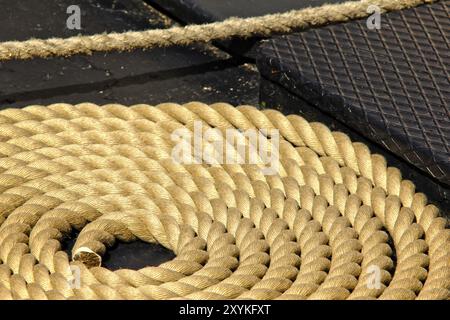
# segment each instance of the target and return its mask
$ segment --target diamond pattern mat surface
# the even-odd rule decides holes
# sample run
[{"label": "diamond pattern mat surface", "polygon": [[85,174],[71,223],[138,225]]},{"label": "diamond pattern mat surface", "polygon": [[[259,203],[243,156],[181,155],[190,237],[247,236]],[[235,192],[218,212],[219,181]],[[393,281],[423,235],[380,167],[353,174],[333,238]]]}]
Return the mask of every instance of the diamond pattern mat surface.
[{"label": "diamond pattern mat surface", "polygon": [[278,83],[339,120],[356,129],[363,135],[380,144],[446,185],[450,186],[450,87],[449,0],[434,4],[387,14],[381,16],[381,28],[372,30],[367,27],[366,19],[324,27],[267,41],[262,47],[258,65],[263,76]]}]

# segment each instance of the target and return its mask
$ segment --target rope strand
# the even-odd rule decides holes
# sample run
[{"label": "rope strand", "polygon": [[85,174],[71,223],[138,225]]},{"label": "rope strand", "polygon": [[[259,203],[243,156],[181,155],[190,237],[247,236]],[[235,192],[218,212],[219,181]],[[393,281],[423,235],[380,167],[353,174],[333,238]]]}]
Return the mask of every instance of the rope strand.
[{"label": "rope strand", "polygon": [[286,13],[265,15],[260,17],[246,18],[231,18],[221,22],[199,25],[189,25],[185,27],[176,27],[165,29],[98,34],[86,36],[76,36],[64,39],[60,38],[42,39],[32,39],[25,41],[11,41],[0,43],[0,60],[46,58],[55,56],[66,57],[78,54],[91,54],[95,52],[128,51],[136,49],[148,49],[158,47],[165,47],[177,45],[187,45],[197,42],[206,43],[215,40],[223,40],[235,37],[246,38],[254,36],[266,37],[278,33],[288,33],[299,29],[331,23],[366,17],[371,13],[366,12],[370,5],[376,5],[384,12],[405,9],[425,3],[432,3],[434,0],[363,0],[361,1],[350,1],[339,4],[330,4],[317,7],[291,11]]}]

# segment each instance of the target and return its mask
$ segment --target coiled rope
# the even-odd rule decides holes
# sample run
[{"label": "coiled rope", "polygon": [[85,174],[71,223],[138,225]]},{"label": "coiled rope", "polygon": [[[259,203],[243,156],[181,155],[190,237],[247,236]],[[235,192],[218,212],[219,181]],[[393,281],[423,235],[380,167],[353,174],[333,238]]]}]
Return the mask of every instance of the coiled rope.
[{"label": "coiled rope", "polygon": [[334,22],[341,22],[365,17],[374,12],[368,11],[371,5],[379,8],[380,12],[394,11],[417,6],[421,4],[434,2],[437,0],[362,0],[360,1],[350,1],[338,4],[330,4],[282,13],[250,18],[231,18],[221,22],[199,25],[189,25],[185,27],[175,27],[168,29],[163,29],[140,31],[133,31],[121,33],[108,33],[85,36],[77,36],[64,39],[60,38],[42,39],[32,39],[25,41],[10,41],[0,43],[0,60],[43,58],[58,56],[66,57],[78,54],[90,54],[94,52],[127,51],[140,48],[147,49],[157,47],[165,47],[177,45],[189,45],[193,43],[205,43],[215,40],[224,40],[234,37],[247,38],[253,36],[259,36],[266,37],[278,33],[288,33],[303,28],[322,25]]},{"label": "coiled rope", "polygon": [[[36,106],[0,111],[0,299],[169,299],[173,298],[208,299],[448,299],[450,286],[450,232],[435,206],[428,204],[424,194],[415,192],[414,183],[402,179],[399,169],[388,167],[383,156],[371,154],[366,145],[352,142],[345,134],[331,131],[321,123],[310,123],[298,115],[285,116],[274,110],[259,110],[250,106],[235,107],[222,103],[210,105],[195,102],[182,105],[173,104],[124,106],[116,105],[97,106],[92,104]],[[196,121],[202,121],[204,128],[216,128],[221,132],[229,128],[280,130],[280,165],[275,175],[262,175],[260,164],[179,164],[174,161],[171,154],[176,142],[170,138],[175,129],[193,130]],[[131,241],[138,239],[162,244],[176,253],[176,258],[159,266],[140,269],[111,271],[99,266],[101,256],[116,239]],[[60,241],[74,228],[80,231],[70,258],[62,249]],[[79,270],[79,287],[73,286],[74,269]],[[374,273],[379,277],[379,284],[370,285]]]}]

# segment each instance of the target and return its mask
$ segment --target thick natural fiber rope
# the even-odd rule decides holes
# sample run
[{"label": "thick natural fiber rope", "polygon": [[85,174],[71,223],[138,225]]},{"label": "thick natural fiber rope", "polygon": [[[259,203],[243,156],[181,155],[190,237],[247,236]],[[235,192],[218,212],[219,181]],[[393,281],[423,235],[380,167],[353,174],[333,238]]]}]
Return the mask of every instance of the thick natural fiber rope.
[{"label": "thick natural fiber rope", "polygon": [[184,27],[175,27],[168,29],[139,31],[119,33],[99,34],[88,36],[77,36],[65,39],[58,38],[44,39],[32,39],[25,41],[12,41],[0,43],[0,60],[25,59],[36,57],[45,58],[53,56],[69,56],[77,54],[90,54],[94,52],[125,51],[142,48],[165,47],[175,45],[187,45],[197,42],[209,42],[213,40],[222,40],[237,37],[245,38],[257,35],[262,37],[277,33],[288,33],[298,29],[321,25],[333,22],[340,22],[369,16],[367,10],[370,5],[376,5],[384,12],[405,9],[425,3],[432,3],[436,0],[363,0],[361,1],[350,1],[339,4],[332,4],[292,11],[280,14],[274,14],[252,18],[231,18],[221,22],[199,25],[191,25]]},{"label": "thick natural fiber rope", "polygon": [[[331,131],[321,123],[310,123],[296,115],[285,116],[274,110],[261,111],[249,106],[234,107],[223,103],[210,105],[195,102],[184,105],[162,104],[157,106],[139,105],[128,107],[117,105],[97,106],[92,104],[37,106],[0,111],[0,299],[165,299],[181,297],[195,299],[339,299],[379,298],[384,299],[448,299],[450,284],[450,232],[435,206],[427,204],[426,196],[416,192],[413,183],[403,180],[398,169],[387,166],[384,157],[371,153],[365,144],[351,142],[345,134]],[[263,176],[258,165],[237,165],[177,164],[170,158],[174,144],[169,135],[177,128],[193,129],[194,121],[203,121],[205,128],[276,129],[281,133],[279,174]],[[116,238],[127,241],[138,239],[159,243],[176,252],[176,258],[157,267],[111,271],[97,265],[100,257]],[[81,230],[73,250],[74,262],[61,248],[60,242],[73,228]],[[382,286],[378,289],[369,289],[367,284],[372,266],[380,267]],[[70,265],[81,269],[81,288],[72,288]]]}]

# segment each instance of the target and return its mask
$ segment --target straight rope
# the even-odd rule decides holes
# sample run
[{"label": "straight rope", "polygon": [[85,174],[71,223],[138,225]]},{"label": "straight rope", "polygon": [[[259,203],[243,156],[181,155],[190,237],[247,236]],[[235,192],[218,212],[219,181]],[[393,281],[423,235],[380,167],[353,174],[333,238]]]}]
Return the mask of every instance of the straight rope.
[{"label": "straight rope", "polygon": [[[331,131],[321,123],[310,123],[298,115],[285,116],[274,110],[259,110],[250,106],[235,107],[222,103],[211,105],[194,102],[183,105],[168,103],[156,106],[138,105],[127,107],[115,104],[101,107],[93,104],[36,106],[0,111],[0,299],[378,299],[450,299],[450,232],[435,206],[428,204],[424,194],[416,193],[414,183],[402,179],[399,169],[387,166],[383,156],[371,154],[366,144],[352,142],[344,133]],[[177,142],[170,138],[176,129],[192,131],[199,120],[206,129],[247,131],[253,129],[279,130],[279,168],[274,175],[262,175],[259,164],[184,164],[175,162],[171,154]],[[177,257],[158,266],[133,270],[123,269],[112,271],[101,266],[101,258],[117,239],[124,241],[140,240],[160,243],[174,252]],[[71,256],[62,250],[61,243],[74,229],[79,231]]]},{"label": "straight rope", "polygon": [[148,49],[158,47],[165,47],[177,45],[189,45],[196,42],[205,43],[215,40],[223,40],[235,37],[246,38],[254,36],[266,37],[278,33],[288,33],[299,29],[331,23],[366,17],[371,13],[367,11],[370,5],[375,5],[383,12],[403,9],[434,2],[433,0],[365,0],[361,1],[350,1],[339,4],[332,4],[292,11],[286,13],[265,15],[260,17],[246,18],[231,18],[221,22],[199,25],[189,25],[185,27],[176,27],[165,29],[98,34],[86,36],[76,36],[68,38],[32,39],[25,41],[11,41],[0,43],[0,60],[58,57],[66,57],[78,54],[91,54],[95,52],[128,51],[136,49]]}]

